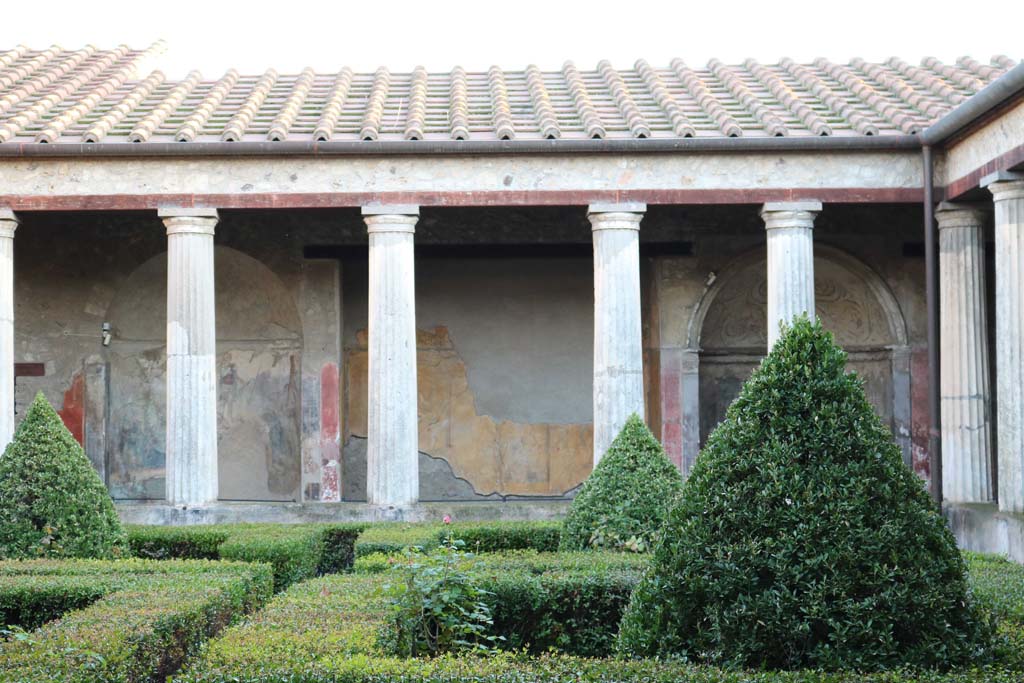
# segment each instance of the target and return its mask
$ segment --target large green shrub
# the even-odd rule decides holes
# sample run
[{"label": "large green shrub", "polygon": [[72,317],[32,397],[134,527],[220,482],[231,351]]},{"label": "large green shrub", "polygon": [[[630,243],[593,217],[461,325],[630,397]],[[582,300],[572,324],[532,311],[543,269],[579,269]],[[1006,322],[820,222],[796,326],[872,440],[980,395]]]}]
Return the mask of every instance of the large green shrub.
[{"label": "large green shrub", "polygon": [[0,460],[0,556],[12,558],[55,556],[86,558],[110,558],[125,551],[126,538],[109,495],[82,449],[45,398],[39,393]]},{"label": "large green shrub", "polygon": [[662,525],[669,507],[681,488],[682,482],[679,472],[667,458],[661,445],[638,416],[634,414],[629,418],[597,466],[585,482],[572,504],[563,527],[560,544],[561,550],[579,550],[595,547],[645,551]]},{"label": "large green shrub", "polygon": [[904,464],[889,431],[867,402],[860,379],[844,372],[846,356],[819,323],[798,318],[750,378],[703,450],[668,520],[649,575],[634,594],[620,633],[620,647],[627,654],[676,656],[720,665],[780,669],[814,668],[875,670],[906,666],[942,668],[975,660],[987,649],[991,631],[972,602],[965,577],[965,564],[944,522],[919,481]]}]

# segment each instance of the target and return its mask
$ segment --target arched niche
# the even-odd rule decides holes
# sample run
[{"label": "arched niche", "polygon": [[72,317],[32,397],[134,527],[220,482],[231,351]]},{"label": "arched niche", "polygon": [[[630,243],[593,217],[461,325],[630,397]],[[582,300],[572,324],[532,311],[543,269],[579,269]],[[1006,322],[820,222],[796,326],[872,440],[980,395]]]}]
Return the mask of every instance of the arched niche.
[{"label": "arched niche", "polygon": [[[849,355],[848,368],[863,378],[868,397],[883,420],[889,424],[909,457],[909,443],[905,444],[909,417],[909,359],[906,324],[898,303],[883,279],[863,262],[836,248],[818,244],[815,248],[815,313]],[[766,262],[763,249],[742,255],[725,269],[705,292],[690,322],[687,333],[690,347],[700,350],[699,413],[701,444],[722,418],[744,382],[766,352],[767,342],[767,301]]]},{"label": "arched niche", "polygon": [[[261,262],[235,249],[218,246],[214,248],[217,338],[219,498],[229,500],[297,500],[300,480],[300,383],[302,340],[302,323],[293,298],[279,278]],[[111,494],[120,499],[164,499],[166,355],[165,351],[167,256],[162,253],[139,266],[118,289],[105,316],[112,327],[112,341],[105,351],[109,367],[107,459]]]}]

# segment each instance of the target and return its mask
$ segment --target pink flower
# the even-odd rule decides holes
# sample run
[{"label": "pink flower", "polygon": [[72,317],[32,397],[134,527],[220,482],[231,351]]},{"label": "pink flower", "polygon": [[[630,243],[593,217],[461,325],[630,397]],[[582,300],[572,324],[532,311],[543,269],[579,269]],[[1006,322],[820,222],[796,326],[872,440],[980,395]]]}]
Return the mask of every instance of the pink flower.
[{"label": "pink flower", "polygon": [[452,521],[451,516],[446,514],[443,518],[443,523],[447,525],[447,524],[451,524]]}]

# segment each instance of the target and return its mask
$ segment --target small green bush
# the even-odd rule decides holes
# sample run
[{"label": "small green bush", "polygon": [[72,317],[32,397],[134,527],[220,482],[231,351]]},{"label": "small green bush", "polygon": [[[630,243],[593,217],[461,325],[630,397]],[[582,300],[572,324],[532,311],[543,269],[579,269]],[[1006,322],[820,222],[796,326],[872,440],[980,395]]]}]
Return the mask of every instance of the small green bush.
[{"label": "small green bush", "polygon": [[36,397],[0,460],[0,556],[10,558],[53,557],[108,558],[120,555],[126,550],[126,537],[106,488],[79,445],[41,392]]},{"label": "small green bush", "polygon": [[992,633],[968,591],[964,562],[945,523],[915,475],[904,465],[898,446],[865,397],[860,378],[845,373],[846,356],[819,324],[797,318],[756,370],[709,439],[669,517],[648,578],[636,590],[621,629],[620,644],[624,653],[636,656],[680,656],[696,662],[768,669],[880,670],[909,666],[941,669],[982,660]]},{"label": "small green bush", "polygon": [[380,631],[379,642],[384,651],[401,657],[434,656],[449,652],[490,652],[498,639],[489,631],[493,625],[490,608],[484,599],[492,594],[482,588],[473,573],[474,555],[463,550],[464,544],[448,535],[435,553],[425,553],[416,547],[406,549],[387,575],[388,582],[384,585],[388,618]]},{"label": "small green bush", "polygon": [[665,455],[664,449],[639,417],[635,414],[630,417],[597,466],[584,483],[571,506],[562,530],[560,546],[562,550],[581,550],[589,548],[617,549],[644,552],[649,548],[663,523],[669,507],[682,486],[681,474]]}]

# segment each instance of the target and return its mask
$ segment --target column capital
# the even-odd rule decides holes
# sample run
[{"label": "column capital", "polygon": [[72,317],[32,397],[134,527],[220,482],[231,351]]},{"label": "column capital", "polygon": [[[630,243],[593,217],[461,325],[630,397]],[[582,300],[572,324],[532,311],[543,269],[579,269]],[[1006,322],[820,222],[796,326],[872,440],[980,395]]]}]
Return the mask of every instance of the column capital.
[{"label": "column capital", "polygon": [[950,202],[943,201],[937,205],[935,213],[938,229],[959,228],[978,228],[983,226],[991,209],[987,204]]},{"label": "column capital", "polygon": [[383,213],[381,214],[374,214],[364,215],[364,220],[367,226],[367,232],[371,234],[378,233],[415,233],[415,226],[418,221],[418,215],[391,213]]},{"label": "column capital", "polygon": [[205,234],[212,235],[219,220],[218,210],[214,208],[192,207],[159,207],[157,211],[159,217],[163,220],[167,235],[182,234]]},{"label": "column capital", "polygon": [[1024,199],[1024,173],[1008,172],[997,172],[985,177],[980,184],[989,190],[993,196],[993,200],[997,202],[1016,199]]},{"label": "column capital", "polygon": [[0,238],[5,238],[12,239],[20,221],[14,211],[7,207],[0,207]]},{"label": "column capital", "polygon": [[638,231],[646,209],[646,203],[596,203],[588,206],[588,218],[591,223],[593,231],[606,230],[634,230]]},{"label": "column capital", "polygon": [[805,200],[803,201],[781,202],[767,202],[763,205],[760,215],[765,223],[766,230],[785,228],[813,228],[816,215],[822,210],[822,202],[814,200]]}]

